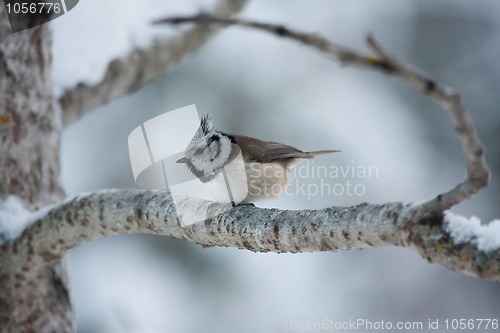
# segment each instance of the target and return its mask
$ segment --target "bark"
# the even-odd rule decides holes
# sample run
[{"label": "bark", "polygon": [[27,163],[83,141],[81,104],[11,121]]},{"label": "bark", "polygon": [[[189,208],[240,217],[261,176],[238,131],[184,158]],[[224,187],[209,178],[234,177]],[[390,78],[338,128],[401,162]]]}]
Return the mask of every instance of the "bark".
[{"label": "bark", "polygon": [[[60,116],[56,108],[52,92],[51,71],[51,38],[48,28],[44,26],[13,34],[10,29],[4,6],[0,5],[0,198],[4,199],[7,195],[16,195],[23,199],[27,207],[31,209],[45,206],[61,199],[63,195],[59,180],[60,168],[59,162]],[[13,244],[7,244],[0,247],[0,332],[73,332],[75,328],[72,311],[68,296],[66,271],[60,257],[49,264],[28,248],[29,256],[18,256],[20,248]]]}]

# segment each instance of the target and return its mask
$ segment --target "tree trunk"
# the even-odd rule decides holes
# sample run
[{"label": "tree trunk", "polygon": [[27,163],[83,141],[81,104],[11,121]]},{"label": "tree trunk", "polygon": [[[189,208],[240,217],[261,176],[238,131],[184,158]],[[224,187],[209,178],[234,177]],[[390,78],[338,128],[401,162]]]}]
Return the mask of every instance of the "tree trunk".
[{"label": "tree trunk", "polygon": [[[14,34],[11,30],[4,6],[0,4],[0,201],[12,194],[22,198],[28,210],[33,210],[60,200],[64,195],[59,180],[60,176],[59,153],[60,147],[61,117],[53,96],[51,74],[51,37],[47,25]],[[19,247],[16,241],[4,243],[0,248],[0,332],[75,332],[75,326],[67,288],[67,272],[63,261],[57,261],[52,265],[44,264],[47,254],[34,253],[30,247]]]}]

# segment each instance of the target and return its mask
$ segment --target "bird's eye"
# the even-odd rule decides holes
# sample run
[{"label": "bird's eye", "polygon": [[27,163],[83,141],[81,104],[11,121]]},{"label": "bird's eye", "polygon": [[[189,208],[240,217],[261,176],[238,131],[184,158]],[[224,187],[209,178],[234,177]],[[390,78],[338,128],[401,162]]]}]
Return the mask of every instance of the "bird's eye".
[{"label": "bird's eye", "polygon": [[209,139],[209,142],[208,143],[210,144],[215,141],[218,142],[220,141],[220,136],[216,134],[212,135]]},{"label": "bird's eye", "polygon": [[204,150],[203,148],[198,148],[197,150],[196,148],[195,154],[199,155],[203,154]]}]

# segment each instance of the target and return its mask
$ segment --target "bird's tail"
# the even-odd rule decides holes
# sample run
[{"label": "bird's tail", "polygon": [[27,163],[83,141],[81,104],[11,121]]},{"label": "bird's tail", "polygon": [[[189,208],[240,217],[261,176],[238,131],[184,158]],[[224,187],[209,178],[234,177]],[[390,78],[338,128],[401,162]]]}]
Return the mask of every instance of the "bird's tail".
[{"label": "bird's tail", "polygon": [[307,155],[310,155],[311,158],[314,157],[325,154],[340,152],[342,151],[340,150],[322,150],[318,151],[306,152]]}]

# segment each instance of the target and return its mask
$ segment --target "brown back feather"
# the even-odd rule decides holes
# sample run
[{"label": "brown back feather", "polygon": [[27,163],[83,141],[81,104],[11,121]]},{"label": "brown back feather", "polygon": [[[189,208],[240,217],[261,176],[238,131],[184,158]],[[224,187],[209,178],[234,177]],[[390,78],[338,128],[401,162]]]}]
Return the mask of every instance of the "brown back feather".
[{"label": "brown back feather", "polygon": [[327,150],[311,152],[304,152],[294,147],[276,142],[263,141],[258,139],[240,135],[234,135],[223,133],[232,139],[231,140],[239,146],[246,161],[255,161],[267,163],[278,160],[283,161],[290,162],[294,159],[299,158],[312,158],[319,155],[324,154],[338,152],[337,150]]}]

